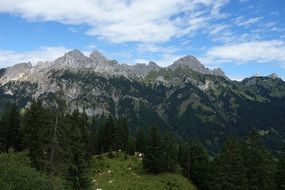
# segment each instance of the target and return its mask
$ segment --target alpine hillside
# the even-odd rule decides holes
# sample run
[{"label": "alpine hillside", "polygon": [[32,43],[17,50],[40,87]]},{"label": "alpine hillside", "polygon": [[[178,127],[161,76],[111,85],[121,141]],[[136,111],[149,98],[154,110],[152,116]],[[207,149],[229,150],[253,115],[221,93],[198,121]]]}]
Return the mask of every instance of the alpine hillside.
[{"label": "alpine hillside", "polygon": [[262,135],[266,143],[273,151],[277,151],[285,137],[285,82],[275,74],[261,77],[256,76],[245,79],[239,82],[230,80],[221,69],[210,70],[194,57],[190,55],[180,58],[171,65],[163,68],[151,61],[147,64],[141,63],[134,65],[120,64],[115,60],[110,60],[97,51],[92,52],[88,57],[76,49],[51,62],[40,62],[35,65],[28,63],[21,63],[11,67],[0,69],[0,110],[7,101],[14,101],[23,108],[29,107],[32,100],[41,100],[45,105],[58,106],[68,112],[78,109],[81,112],[85,111],[90,116],[107,115],[111,114],[115,117],[127,117],[131,132],[137,132],[138,128],[142,127],[146,128],[152,125],[158,126],[161,131],[172,130],[178,139],[187,139],[191,137],[199,139],[212,152],[218,151],[226,138],[232,135],[239,136],[245,136],[251,128],[256,128]]}]

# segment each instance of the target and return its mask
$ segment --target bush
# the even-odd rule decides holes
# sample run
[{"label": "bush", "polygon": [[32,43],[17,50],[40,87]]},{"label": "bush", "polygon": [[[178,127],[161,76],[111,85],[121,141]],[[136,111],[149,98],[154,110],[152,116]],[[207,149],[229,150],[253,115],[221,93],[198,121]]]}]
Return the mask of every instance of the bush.
[{"label": "bush", "polygon": [[19,190],[17,189],[26,190],[37,190],[64,189],[60,184],[62,183],[56,180],[52,182],[48,177],[48,176],[35,170],[34,168],[31,168],[30,163],[28,159],[24,153],[15,153],[11,152],[7,154],[0,154],[0,189]]}]

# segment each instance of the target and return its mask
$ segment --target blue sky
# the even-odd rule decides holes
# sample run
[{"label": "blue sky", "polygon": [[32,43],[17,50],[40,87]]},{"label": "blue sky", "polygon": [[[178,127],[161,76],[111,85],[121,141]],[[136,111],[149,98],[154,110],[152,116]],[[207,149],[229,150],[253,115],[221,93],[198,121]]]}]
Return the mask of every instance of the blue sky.
[{"label": "blue sky", "polygon": [[21,62],[51,61],[72,49],[78,49],[87,55],[95,49],[100,51],[110,59],[115,59],[122,63],[133,64],[139,62],[155,61],[162,66],[167,66],[180,57],[187,55],[194,55],[205,65],[210,68],[220,67],[225,71],[226,75],[233,79],[241,79],[255,74],[264,75],[276,73],[285,80],[285,0],[279,0],[103,0],[43,0],[39,1],[29,0],[0,0],[0,67],[6,67]]}]

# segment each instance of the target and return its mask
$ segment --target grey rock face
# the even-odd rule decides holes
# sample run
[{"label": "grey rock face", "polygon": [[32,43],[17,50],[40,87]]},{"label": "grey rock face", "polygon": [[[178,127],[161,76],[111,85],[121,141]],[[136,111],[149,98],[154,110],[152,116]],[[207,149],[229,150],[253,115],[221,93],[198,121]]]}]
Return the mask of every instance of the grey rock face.
[{"label": "grey rock face", "polygon": [[32,68],[32,64],[30,63],[21,63],[16,65],[15,65],[6,69],[4,73],[2,73],[2,77],[0,79],[0,84],[4,84],[10,81],[21,81],[26,80]]},{"label": "grey rock face", "polygon": [[95,62],[96,63],[107,63],[108,61],[108,59],[98,51],[94,51],[90,54],[89,58]]},{"label": "grey rock face", "polygon": [[[127,78],[138,77],[142,78],[152,71],[158,71],[162,68],[155,63],[151,61],[147,64],[142,63],[138,63],[134,65],[119,64],[116,60],[109,60],[103,55],[99,51],[95,51],[91,53],[89,57],[85,56],[83,53],[78,50],[73,50],[58,58],[52,62],[40,62],[34,66],[30,63],[22,63],[6,69],[1,71],[0,84],[4,84],[10,81],[28,81],[38,83],[41,88],[41,92],[50,89],[48,82],[48,78],[51,72],[49,71],[59,70],[63,70],[67,69],[76,70],[86,69],[94,71],[98,73],[102,74],[107,77],[112,76],[123,76]],[[188,67],[193,70],[203,74],[210,74],[220,76],[224,76],[224,72],[220,69],[209,70],[194,57],[189,55],[181,58],[168,67],[168,69],[175,69],[179,67]]]},{"label": "grey rock face", "polygon": [[212,74],[218,76],[225,76],[225,74],[222,69],[218,68],[217,69],[213,69]]},{"label": "grey rock face", "polygon": [[171,69],[173,70],[180,67],[187,67],[197,72],[204,74],[209,74],[219,76],[225,76],[224,72],[219,68],[218,69],[214,69],[213,71],[205,67],[196,57],[189,55],[184,57],[183,57],[174,62],[174,63],[166,68]]},{"label": "grey rock face", "polygon": [[55,60],[51,66],[54,69],[71,68],[86,68],[91,67],[92,60],[91,59],[87,57],[82,53],[78,50],[74,50],[67,53],[63,56]]},{"label": "grey rock face", "polygon": [[274,79],[278,79],[280,77],[275,73],[273,73],[269,75],[266,77]]},{"label": "grey rock face", "polygon": [[142,76],[146,75],[150,72],[155,71],[157,71],[161,69],[161,67],[160,67],[155,63],[151,61],[150,61],[148,65],[147,65],[143,63],[138,63],[134,65],[124,65],[132,71],[137,75],[141,75]]},{"label": "grey rock face", "polygon": [[206,69],[204,65],[199,62],[201,61],[199,61],[193,56],[188,55],[188,56],[183,57],[174,62],[172,65],[168,66],[169,69],[175,69],[179,67],[188,67],[195,71],[205,74],[208,74],[209,71]]}]

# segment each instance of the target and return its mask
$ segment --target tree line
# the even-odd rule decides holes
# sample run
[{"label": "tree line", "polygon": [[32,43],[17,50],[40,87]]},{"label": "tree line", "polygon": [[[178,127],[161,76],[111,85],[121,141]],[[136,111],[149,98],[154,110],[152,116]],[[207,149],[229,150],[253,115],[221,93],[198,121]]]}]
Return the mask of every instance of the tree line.
[{"label": "tree line", "polygon": [[204,147],[197,140],[179,141],[170,130],[163,133],[153,126],[146,130],[139,128],[136,134],[130,134],[126,118],[114,118],[110,116],[104,116],[89,118],[86,113],[75,110],[69,114],[58,109],[45,106],[40,102],[34,102],[21,114],[16,104],[7,104],[0,120],[0,152],[7,152],[11,149],[26,152],[34,168],[49,175],[53,178],[60,177],[65,180],[66,186],[75,189],[84,189],[90,187],[90,160],[93,155],[121,151],[133,156],[136,151],[143,154],[142,164],[144,169],[151,173],[176,172],[180,171],[200,189],[205,190],[220,190],[224,189],[241,190],[258,190],[285,189],[285,147],[279,155],[272,155],[268,149],[263,145],[262,139],[257,130],[252,130],[247,137],[240,139],[233,137],[229,137],[222,150],[215,155],[209,155]]}]

